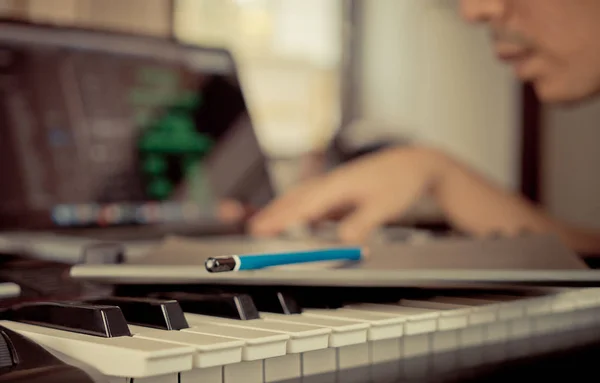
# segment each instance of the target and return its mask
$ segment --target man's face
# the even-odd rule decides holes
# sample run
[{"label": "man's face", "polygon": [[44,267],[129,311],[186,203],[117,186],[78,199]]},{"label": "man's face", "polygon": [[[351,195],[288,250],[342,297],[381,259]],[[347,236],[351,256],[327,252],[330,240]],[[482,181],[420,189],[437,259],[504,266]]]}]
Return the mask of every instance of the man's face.
[{"label": "man's face", "polygon": [[461,12],[468,21],[487,23],[490,27],[494,48],[498,57],[511,65],[520,79],[533,83],[541,100],[549,102],[572,102],[592,96],[600,92],[600,0],[461,0]]}]

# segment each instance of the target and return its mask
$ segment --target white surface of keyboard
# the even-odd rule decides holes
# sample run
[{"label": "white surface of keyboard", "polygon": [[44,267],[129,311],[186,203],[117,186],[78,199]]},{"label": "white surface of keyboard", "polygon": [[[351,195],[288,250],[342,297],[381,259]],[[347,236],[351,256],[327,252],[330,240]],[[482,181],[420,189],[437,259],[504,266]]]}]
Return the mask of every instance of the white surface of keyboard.
[{"label": "white surface of keyboard", "polygon": [[[542,296],[524,297],[485,295],[465,297],[441,295],[426,299],[407,299],[392,303],[357,303],[338,309],[305,309],[302,314],[288,315],[260,312],[261,319],[239,320],[185,313],[190,327],[179,331],[170,331],[130,325],[132,337],[104,338],[9,321],[1,321],[0,324],[25,335],[47,348],[55,350],[94,367],[115,382],[154,383],[243,383],[269,383],[397,361],[399,371],[406,367],[401,362],[428,355],[432,364],[426,368],[445,369],[487,362],[497,362],[559,347],[569,347],[581,341],[566,330],[593,328],[600,317],[600,289],[574,289]],[[525,346],[509,347],[508,340],[530,340]],[[550,340],[538,341],[543,334],[556,334]],[[492,347],[476,349],[484,344]]]}]

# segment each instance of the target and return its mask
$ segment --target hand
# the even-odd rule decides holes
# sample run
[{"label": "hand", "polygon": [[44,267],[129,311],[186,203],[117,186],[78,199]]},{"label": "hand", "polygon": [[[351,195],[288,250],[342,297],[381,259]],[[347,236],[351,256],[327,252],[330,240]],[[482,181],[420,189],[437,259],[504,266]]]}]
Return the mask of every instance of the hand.
[{"label": "hand", "polygon": [[443,163],[441,154],[433,150],[422,148],[409,148],[404,147],[390,149],[358,159],[323,176],[315,178],[302,184],[269,205],[250,220],[250,233],[259,236],[277,235],[289,228],[312,223],[322,220],[333,214],[341,212],[344,216],[339,226],[338,238],[344,242],[362,242],[379,226],[394,219],[406,211],[425,193],[433,187],[440,176]]},{"label": "hand", "polygon": [[219,202],[217,208],[217,219],[221,222],[227,224],[238,224],[247,221],[250,216],[255,212],[255,209],[238,201],[227,199]]}]

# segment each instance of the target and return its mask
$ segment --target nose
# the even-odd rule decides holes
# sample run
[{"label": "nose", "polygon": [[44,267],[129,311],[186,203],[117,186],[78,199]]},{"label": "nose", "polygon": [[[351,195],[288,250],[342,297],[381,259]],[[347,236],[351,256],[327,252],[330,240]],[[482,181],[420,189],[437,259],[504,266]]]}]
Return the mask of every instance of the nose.
[{"label": "nose", "polygon": [[506,0],[461,0],[460,6],[462,17],[471,22],[489,22],[500,19],[504,16],[506,9]]}]

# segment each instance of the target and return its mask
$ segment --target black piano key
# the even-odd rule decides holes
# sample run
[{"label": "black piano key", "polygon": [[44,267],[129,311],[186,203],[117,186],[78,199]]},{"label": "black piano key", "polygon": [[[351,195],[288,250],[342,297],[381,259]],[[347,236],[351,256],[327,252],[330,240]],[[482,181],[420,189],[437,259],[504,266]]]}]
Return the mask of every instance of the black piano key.
[{"label": "black piano key", "polygon": [[118,306],[94,305],[76,302],[37,302],[19,305],[4,313],[6,319],[14,321],[85,334],[107,338],[125,336],[131,336],[125,317]]},{"label": "black piano key", "polygon": [[268,312],[289,315],[302,313],[302,307],[298,302],[292,293],[283,290],[279,288],[258,286],[260,287],[253,286],[235,287],[209,287],[202,289],[202,293],[219,294],[246,294],[250,296],[259,312]]},{"label": "black piano key", "polygon": [[364,289],[346,288],[329,288],[307,287],[297,288],[291,291],[300,306],[304,308],[335,309],[340,308],[348,304],[358,302],[380,301],[380,294],[377,290],[370,291],[366,295]]},{"label": "black piano key", "polygon": [[215,316],[242,320],[259,319],[258,311],[251,297],[245,294],[203,294],[180,292],[161,292],[151,294],[149,297],[161,299],[172,299],[178,302],[184,312],[198,314]]},{"label": "black piano key", "polygon": [[159,289],[163,292],[183,292],[214,295],[225,294],[245,294],[251,297],[255,306],[259,312],[270,312],[289,315],[290,314],[298,314],[302,312],[302,306],[297,300],[293,291],[288,291],[282,288],[270,286],[212,286],[190,285],[172,285],[148,286],[137,285],[133,286],[119,286],[115,291],[115,295],[127,297],[137,296],[148,296],[154,293]]},{"label": "black piano key", "polygon": [[295,298],[291,295],[287,293],[273,290],[274,291],[270,291],[258,292],[260,291],[251,292],[250,294],[256,306],[259,311],[275,313],[289,315],[302,313],[302,308]]},{"label": "black piano key", "polygon": [[72,365],[59,359],[53,355],[47,350],[33,341],[0,325],[0,382],[23,383],[56,383],[60,382],[79,383],[94,383],[92,376],[80,368]]},{"label": "black piano key", "polygon": [[[361,303],[394,304],[403,299],[427,300],[438,296],[477,297],[483,294],[506,294],[506,290],[474,289],[445,289],[441,290],[437,289],[384,288],[344,287],[303,287],[288,289],[282,291],[291,291],[300,306],[304,308],[337,309],[352,304]],[[512,295],[517,294],[513,291]]]},{"label": "black piano key", "polygon": [[184,315],[182,308],[176,300],[166,300],[147,298],[109,297],[90,300],[85,301],[91,304],[117,306],[120,308],[125,318],[129,324],[151,327],[166,330],[181,330],[189,327]]}]

